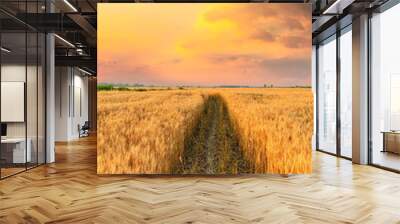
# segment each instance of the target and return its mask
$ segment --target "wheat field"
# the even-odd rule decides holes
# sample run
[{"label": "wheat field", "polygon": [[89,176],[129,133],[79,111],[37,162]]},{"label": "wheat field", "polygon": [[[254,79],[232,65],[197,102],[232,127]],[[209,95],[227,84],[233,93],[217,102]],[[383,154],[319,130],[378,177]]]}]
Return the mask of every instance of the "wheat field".
[{"label": "wheat field", "polygon": [[271,173],[288,174],[311,173],[311,142],[313,126],[313,99],[311,90],[299,89],[280,89],[244,89],[222,92],[231,116],[231,120],[238,135],[241,147],[247,159],[253,166],[256,173]]},{"label": "wheat field", "polygon": [[199,92],[165,91],[151,91],[145,92],[123,91],[98,91],[98,146],[97,165],[98,173],[105,174],[121,174],[144,173],[148,174],[169,173],[173,165],[179,158],[178,156],[183,149],[185,135],[193,128],[194,122],[199,115],[205,99]]},{"label": "wheat field", "polygon": [[233,133],[224,133],[222,138],[229,135],[231,137],[223,139],[218,143],[220,136],[214,133],[212,125],[203,125],[202,139],[197,141],[193,147],[200,145],[211,147],[224,147],[226,152],[226,141],[237,140],[240,149],[246,164],[250,164],[252,173],[269,173],[290,174],[311,173],[311,140],[313,125],[313,99],[311,89],[305,88],[192,88],[184,89],[141,91],[98,91],[98,174],[173,174],[182,162],[182,158],[187,158],[187,139],[193,138],[194,132],[204,118],[204,113],[210,113],[205,107],[207,100],[213,96],[218,95],[221,102],[227,108],[226,112],[219,109],[212,113],[225,113],[232,127]]}]

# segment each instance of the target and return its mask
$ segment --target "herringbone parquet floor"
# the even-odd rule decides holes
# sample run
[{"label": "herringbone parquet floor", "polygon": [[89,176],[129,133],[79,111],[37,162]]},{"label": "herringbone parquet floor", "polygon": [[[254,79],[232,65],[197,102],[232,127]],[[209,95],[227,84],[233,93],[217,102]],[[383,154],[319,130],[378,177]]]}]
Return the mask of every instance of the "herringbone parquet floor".
[{"label": "herringbone parquet floor", "polygon": [[57,163],[40,167],[10,178],[0,181],[0,223],[158,223],[374,223],[400,223],[400,175],[367,166],[352,165],[351,162],[320,153],[314,153],[314,173],[310,175],[300,175],[285,177],[273,175],[248,175],[236,177],[202,177],[198,176],[184,177],[161,176],[155,177],[121,176],[96,176],[96,145],[94,137],[79,141],[57,145]]}]

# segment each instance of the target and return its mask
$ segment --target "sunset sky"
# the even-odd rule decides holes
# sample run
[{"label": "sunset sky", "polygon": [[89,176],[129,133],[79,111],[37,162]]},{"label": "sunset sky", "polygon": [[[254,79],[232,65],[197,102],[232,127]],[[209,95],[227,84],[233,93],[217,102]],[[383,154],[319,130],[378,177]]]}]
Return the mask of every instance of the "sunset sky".
[{"label": "sunset sky", "polygon": [[309,4],[221,3],[199,3],[191,4],[187,3],[171,4],[144,3],[138,4],[120,4],[100,3],[98,7],[98,83],[123,83],[153,85],[202,85],[206,86],[219,85],[243,85],[260,86],[264,84],[285,85],[311,85],[311,9]]}]

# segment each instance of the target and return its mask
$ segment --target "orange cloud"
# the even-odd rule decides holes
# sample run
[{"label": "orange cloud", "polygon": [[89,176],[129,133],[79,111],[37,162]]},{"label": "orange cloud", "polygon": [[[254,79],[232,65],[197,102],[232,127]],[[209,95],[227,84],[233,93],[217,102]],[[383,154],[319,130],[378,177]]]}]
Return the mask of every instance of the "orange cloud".
[{"label": "orange cloud", "polygon": [[98,73],[99,82],[130,83],[137,83],[159,85],[260,85],[266,83],[272,83],[276,85],[310,85],[311,68],[311,15],[310,4],[276,4],[254,3],[239,4],[235,3],[190,4],[186,3],[164,4],[106,4],[100,3],[98,7]]}]

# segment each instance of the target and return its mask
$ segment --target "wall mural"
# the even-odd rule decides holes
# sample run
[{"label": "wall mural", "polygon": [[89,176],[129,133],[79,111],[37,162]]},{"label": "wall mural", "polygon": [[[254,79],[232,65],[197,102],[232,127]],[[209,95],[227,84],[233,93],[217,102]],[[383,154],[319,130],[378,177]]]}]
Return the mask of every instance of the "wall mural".
[{"label": "wall mural", "polygon": [[115,4],[103,3],[98,5],[98,123],[97,174],[226,174],[259,173],[298,174],[311,173],[311,142],[313,130],[313,98],[311,86],[311,8],[309,4],[219,3],[169,3]]}]

